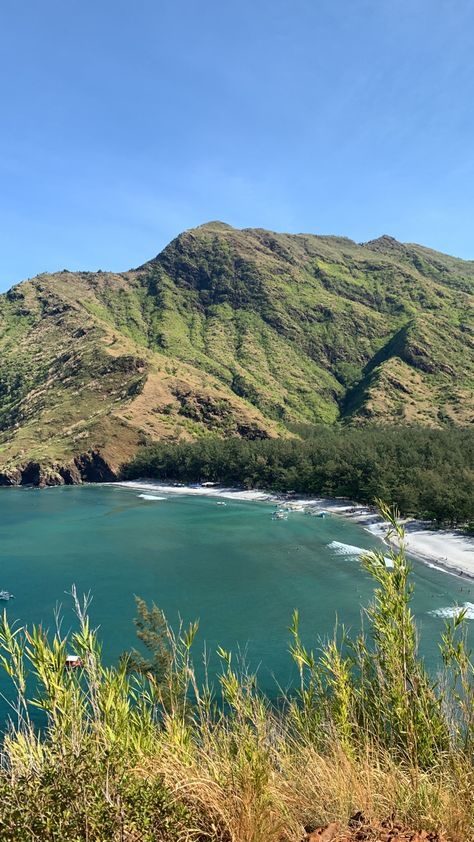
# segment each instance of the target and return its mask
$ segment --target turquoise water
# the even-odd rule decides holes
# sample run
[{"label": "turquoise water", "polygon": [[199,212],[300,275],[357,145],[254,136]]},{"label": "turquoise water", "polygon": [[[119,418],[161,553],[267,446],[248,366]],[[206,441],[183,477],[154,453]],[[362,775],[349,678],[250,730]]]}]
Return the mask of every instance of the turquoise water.
[{"label": "turquoise water", "polygon": [[[252,667],[258,668],[262,688],[275,694],[275,678],[285,687],[294,675],[288,649],[292,610],[298,606],[304,641],[317,648],[319,640],[332,633],[336,618],[355,631],[360,628],[361,608],[369,599],[373,587],[356,557],[330,546],[333,541],[366,549],[381,547],[380,541],[360,527],[335,516],[319,519],[295,511],[284,521],[272,521],[273,504],[227,500],[224,508],[211,498],[170,494],[163,500],[144,500],[136,489],[113,486],[88,486],[45,489],[1,489],[0,494],[0,587],[12,591],[17,599],[5,604],[10,619],[26,623],[42,623],[53,630],[55,606],[62,603],[64,633],[75,623],[68,592],[75,583],[79,592],[92,591],[91,619],[99,627],[106,660],[111,662],[134,643],[134,593],[157,603],[175,625],[179,614],[185,622],[199,618],[200,628],[195,647],[195,661],[200,662],[204,643],[211,654],[211,672],[217,666],[216,646],[245,649]],[[444,622],[429,612],[474,599],[474,589],[465,581],[414,562],[415,596],[413,606],[421,630],[421,649],[431,667],[436,669],[439,634]],[[0,692],[8,693],[5,677],[0,674]]]}]

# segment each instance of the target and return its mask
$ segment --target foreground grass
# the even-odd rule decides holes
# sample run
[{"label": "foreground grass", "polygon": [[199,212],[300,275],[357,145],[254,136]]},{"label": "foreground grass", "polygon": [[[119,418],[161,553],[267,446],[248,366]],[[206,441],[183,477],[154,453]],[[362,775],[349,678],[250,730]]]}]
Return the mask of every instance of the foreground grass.
[{"label": "foreground grass", "polygon": [[[4,737],[0,775],[0,838],[2,842],[140,840],[214,840],[224,842],[299,842],[310,829],[337,819],[344,829],[353,814],[361,812],[373,826],[390,816],[415,829],[435,830],[454,842],[474,839],[473,668],[463,643],[463,614],[447,625],[441,644],[443,670],[435,682],[426,672],[417,654],[417,633],[409,607],[411,590],[401,531],[392,516],[392,528],[398,530],[402,544],[389,572],[381,555],[369,554],[363,564],[376,582],[373,604],[366,610],[367,635],[351,641],[341,633],[317,654],[306,649],[300,638],[296,612],[291,629],[291,654],[299,669],[300,685],[277,708],[258,690],[256,678],[243,667],[236,668],[231,654],[219,648],[222,665],[217,691],[197,683],[190,655],[197,626],[174,633],[167,627],[165,647],[157,609],[146,616],[141,635],[154,655],[150,662],[125,659],[117,668],[104,667],[97,638],[87,619],[87,603],[75,602],[80,628],[66,644],[83,659],[83,670],[65,670],[66,641],[58,634],[50,640],[41,629],[13,629],[4,617],[0,630],[1,661],[13,685],[11,725]],[[39,733],[32,720],[33,709],[41,710],[44,721]]]}]

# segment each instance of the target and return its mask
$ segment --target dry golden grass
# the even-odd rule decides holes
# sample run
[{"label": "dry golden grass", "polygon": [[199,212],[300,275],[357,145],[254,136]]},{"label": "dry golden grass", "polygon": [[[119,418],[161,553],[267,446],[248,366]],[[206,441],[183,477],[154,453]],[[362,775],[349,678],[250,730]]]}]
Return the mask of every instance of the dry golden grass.
[{"label": "dry golden grass", "polygon": [[[256,743],[243,759],[235,744],[238,739],[235,730],[225,728],[218,734],[210,734],[205,725],[191,745],[178,747],[172,735],[164,736],[156,755],[137,767],[136,773],[147,778],[160,776],[177,801],[187,805],[195,823],[182,829],[185,839],[212,839],[218,842],[300,842],[309,830],[337,821],[343,831],[349,827],[351,816],[362,813],[366,824],[375,828],[389,817],[416,831],[436,832],[454,842],[465,842],[474,838],[472,772],[461,759],[453,765],[453,757],[447,757],[444,765],[426,772],[397,764],[388,754],[367,751],[364,757],[350,758],[336,739],[327,753],[320,752],[310,742],[281,733],[275,745],[258,748]],[[281,719],[269,724],[269,729],[281,727]]]}]

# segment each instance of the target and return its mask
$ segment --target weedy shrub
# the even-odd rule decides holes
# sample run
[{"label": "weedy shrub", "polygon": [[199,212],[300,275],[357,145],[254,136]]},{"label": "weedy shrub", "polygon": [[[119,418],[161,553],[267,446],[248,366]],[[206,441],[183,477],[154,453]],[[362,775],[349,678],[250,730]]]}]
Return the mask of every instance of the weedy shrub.
[{"label": "weedy shrub", "polygon": [[[217,689],[197,681],[191,654],[198,624],[173,632],[158,609],[138,600],[137,634],[149,651],[149,659],[134,652],[115,667],[104,666],[97,636],[88,621],[88,599],[80,603],[73,590],[79,629],[67,641],[58,632],[50,639],[41,628],[11,627],[5,615],[0,626],[0,662],[12,680],[11,717],[3,738],[0,774],[0,841],[72,842],[213,840],[220,842],[299,842],[307,828],[336,819],[344,823],[358,810],[374,821],[393,815],[417,828],[442,830],[454,842],[474,839],[473,695],[474,669],[465,641],[463,612],[447,624],[439,646],[444,673],[436,679],[427,673],[418,654],[416,626],[410,608],[412,588],[402,532],[395,513],[381,506],[394,548],[389,569],[382,554],[368,553],[362,562],[375,584],[373,599],[365,613],[365,632],[353,641],[341,628],[318,653],[306,648],[301,641],[297,612],[292,619],[290,652],[299,670],[299,684],[278,707],[260,692],[256,677],[224,649],[218,648],[221,665]],[[66,646],[82,660],[82,669],[66,669]]]}]

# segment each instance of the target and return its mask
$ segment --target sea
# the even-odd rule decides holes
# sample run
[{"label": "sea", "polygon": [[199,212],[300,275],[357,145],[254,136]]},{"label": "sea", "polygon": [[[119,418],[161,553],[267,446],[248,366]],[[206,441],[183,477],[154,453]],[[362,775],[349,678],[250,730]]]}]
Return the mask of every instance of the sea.
[{"label": "sea", "polygon": [[[10,622],[22,626],[41,625],[53,634],[59,621],[63,636],[77,627],[71,596],[72,585],[80,595],[90,594],[90,618],[102,643],[104,660],[110,665],[137,643],[133,621],[136,612],[135,595],[161,607],[173,628],[199,620],[193,655],[198,675],[203,677],[205,659],[211,682],[215,682],[221,664],[216,652],[219,645],[234,653],[234,663],[241,662],[257,674],[260,687],[274,699],[296,681],[296,668],[289,653],[292,612],[299,609],[301,635],[306,645],[316,652],[337,628],[355,636],[368,623],[363,610],[372,599],[374,584],[360,563],[361,552],[374,549],[389,554],[380,539],[362,527],[339,516],[313,517],[300,510],[289,512],[286,519],[272,519],[275,503],[265,499],[249,500],[234,494],[205,496],[198,489],[150,487],[146,489],[109,484],[47,488],[12,488],[0,490],[0,585],[16,597],[2,604]],[[440,669],[439,644],[444,622],[461,605],[467,605],[469,617],[474,617],[474,583],[412,560],[414,592],[412,605],[420,636],[420,651],[431,671]],[[4,717],[13,690],[0,665],[0,718]]]}]

